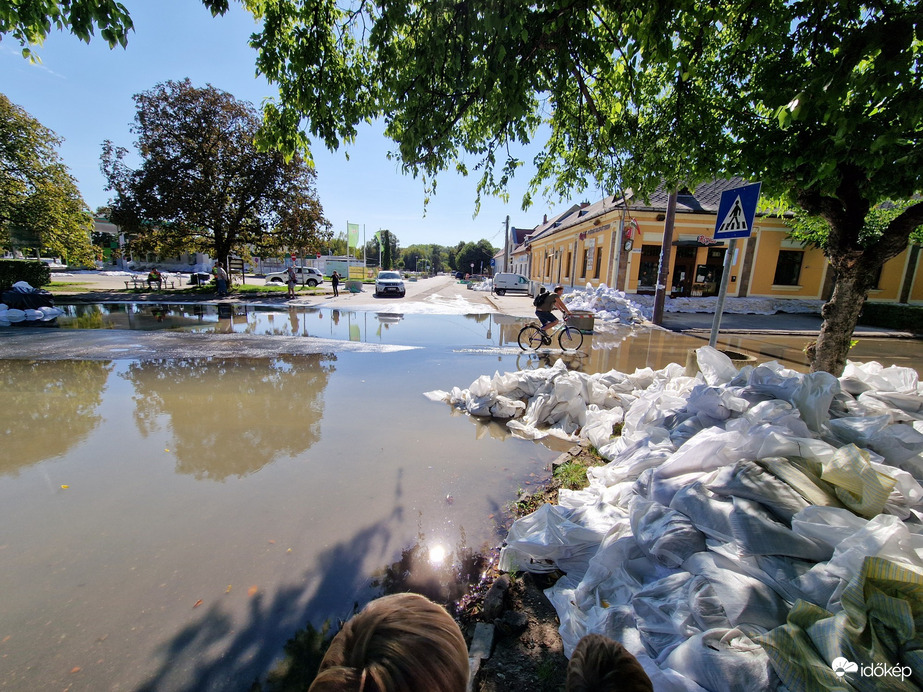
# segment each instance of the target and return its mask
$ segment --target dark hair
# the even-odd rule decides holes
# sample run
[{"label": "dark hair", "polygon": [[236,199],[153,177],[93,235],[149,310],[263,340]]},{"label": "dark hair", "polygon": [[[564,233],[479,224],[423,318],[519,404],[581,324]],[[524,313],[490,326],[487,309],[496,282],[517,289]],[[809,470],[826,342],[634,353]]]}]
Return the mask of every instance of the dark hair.
[{"label": "dark hair", "polygon": [[554,292],[563,292],[564,288],[562,285],[559,285],[554,288]]},{"label": "dark hair", "polygon": [[566,683],[566,692],[653,692],[653,686],[650,679],[636,658],[619,643],[600,634],[588,634],[578,642],[568,665]]},{"label": "dark hair", "polygon": [[310,692],[465,692],[469,670],[466,644],[459,627],[445,609],[420,595],[406,593],[386,596],[373,601],[347,622],[333,640],[321,664],[317,677],[309,688]]}]

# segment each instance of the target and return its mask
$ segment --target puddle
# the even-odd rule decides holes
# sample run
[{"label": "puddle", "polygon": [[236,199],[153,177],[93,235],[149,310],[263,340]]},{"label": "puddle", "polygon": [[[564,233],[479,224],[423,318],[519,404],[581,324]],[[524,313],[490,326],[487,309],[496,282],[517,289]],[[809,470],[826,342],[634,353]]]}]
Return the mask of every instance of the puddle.
[{"label": "puddle", "polygon": [[0,396],[6,405],[0,495],[7,520],[0,529],[0,586],[5,594],[0,614],[4,663],[0,685],[15,688],[235,689],[235,683],[262,675],[290,636],[307,623],[347,617],[353,604],[372,595],[374,576],[423,535],[429,544],[452,552],[462,542],[478,550],[498,542],[494,521],[523,484],[536,484],[558,451],[510,437],[501,425],[475,423],[425,399],[421,392],[445,386],[457,375],[470,382],[485,366],[483,359],[413,351],[382,354],[339,353],[260,359],[179,359],[139,361],[0,361]]}]

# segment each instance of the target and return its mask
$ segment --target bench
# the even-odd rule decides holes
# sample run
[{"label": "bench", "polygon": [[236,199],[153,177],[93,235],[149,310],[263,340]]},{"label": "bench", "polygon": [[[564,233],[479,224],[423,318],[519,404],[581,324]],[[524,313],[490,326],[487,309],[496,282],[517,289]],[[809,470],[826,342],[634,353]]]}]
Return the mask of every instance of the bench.
[{"label": "bench", "polygon": [[153,284],[157,284],[157,290],[163,290],[166,288],[171,289],[175,289],[175,279],[167,277],[162,277],[160,281],[149,281],[145,278],[137,277],[133,277],[125,282],[126,289],[151,289]]}]

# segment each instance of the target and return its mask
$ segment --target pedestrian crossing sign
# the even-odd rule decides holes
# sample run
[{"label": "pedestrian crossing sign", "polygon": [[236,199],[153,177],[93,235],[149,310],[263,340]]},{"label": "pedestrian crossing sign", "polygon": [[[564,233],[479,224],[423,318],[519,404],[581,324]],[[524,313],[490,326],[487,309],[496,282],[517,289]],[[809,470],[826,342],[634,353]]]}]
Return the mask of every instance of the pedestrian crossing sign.
[{"label": "pedestrian crossing sign", "polygon": [[742,238],[749,237],[752,232],[756,208],[760,193],[761,183],[758,182],[744,186],[723,191],[718,209],[716,225],[714,235],[714,239]]}]

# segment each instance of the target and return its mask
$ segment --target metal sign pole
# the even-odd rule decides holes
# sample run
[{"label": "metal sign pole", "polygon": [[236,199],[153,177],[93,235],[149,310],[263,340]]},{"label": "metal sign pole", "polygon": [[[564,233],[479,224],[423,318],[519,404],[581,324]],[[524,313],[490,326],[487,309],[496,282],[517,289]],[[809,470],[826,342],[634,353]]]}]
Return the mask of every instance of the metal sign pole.
[{"label": "metal sign pole", "polygon": [[716,344],[725,301],[729,282],[733,258],[736,248],[736,237],[729,240],[729,245],[724,258],[723,270],[715,312],[709,342],[709,346],[714,348]]}]

